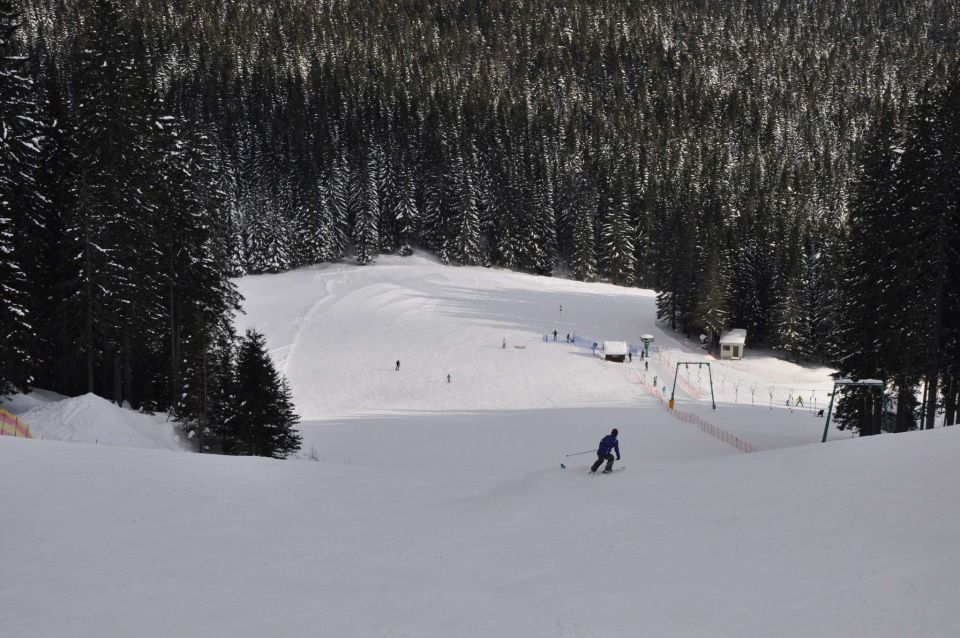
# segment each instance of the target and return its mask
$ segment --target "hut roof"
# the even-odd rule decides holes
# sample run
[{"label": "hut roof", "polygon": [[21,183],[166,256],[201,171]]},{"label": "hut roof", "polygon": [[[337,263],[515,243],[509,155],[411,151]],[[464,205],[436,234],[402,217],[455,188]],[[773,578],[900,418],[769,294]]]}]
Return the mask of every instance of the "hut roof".
[{"label": "hut roof", "polygon": [[721,344],[737,345],[745,345],[747,333],[746,329],[734,329],[722,334],[720,341]]},{"label": "hut roof", "polygon": [[605,355],[611,355],[615,356],[620,355],[627,355],[629,351],[629,348],[626,342],[618,341],[603,341],[603,351]]}]

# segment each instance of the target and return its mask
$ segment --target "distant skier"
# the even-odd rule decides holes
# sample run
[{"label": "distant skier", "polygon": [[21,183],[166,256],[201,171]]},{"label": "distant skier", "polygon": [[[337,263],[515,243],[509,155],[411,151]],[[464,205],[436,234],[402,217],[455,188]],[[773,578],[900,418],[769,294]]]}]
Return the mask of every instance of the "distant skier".
[{"label": "distant skier", "polygon": [[628,360],[631,364],[632,362],[632,352],[628,351]]},{"label": "distant skier", "polygon": [[566,342],[569,343],[570,343],[570,335],[568,332],[566,335]]},{"label": "distant skier", "polygon": [[591,467],[590,472],[595,473],[600,466],[606,460],[606,466],[602,473],[609,473],[613,471],[614,456],[610,451],[616,451],[616,461],[621,459],[618,440],[618,429],[614,428],[609,435],[604,436],[601,440],[598,446],[597,453],[598,458]]},{"label": "distant skier", "polygon": [[649,369],[649,362],[650,361],[646,360],[644,362],[645,367],[645,371],[648,371]]},{"label": "distant skier", "polygon": [[507,347],[507,343],[505,338],[503,338],[502,345],[502,349],[506,349]]},{"label": "distant skier", "polygon": [[795,405],[798,407],[804,407],[802,396],[798,396]]},{"label": "distant skier", "polygon": [[592,351],[595,356],[597,345],[599,345],[595,342],[593,342],[592,347]]},{"label": "distant skier", "polygon": [[447,382],[450,383],[451,383],[452,379],[451,375],[448,372],[447,377]]},{"label": "distant skier", "polygon": [[553,332],[553,341],[556,342],[558,333],[556,329]]},{"label": "distant skier", "polygon": [[395,371],[399,371],[400,369],[400,360],[397,360],[396,363]]}]

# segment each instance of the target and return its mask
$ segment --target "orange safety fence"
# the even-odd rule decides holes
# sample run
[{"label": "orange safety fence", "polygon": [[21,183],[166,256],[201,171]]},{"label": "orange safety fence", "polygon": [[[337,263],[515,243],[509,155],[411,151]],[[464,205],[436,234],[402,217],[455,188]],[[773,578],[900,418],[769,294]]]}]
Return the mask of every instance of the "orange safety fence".
[{"label": "orange safety fence", "polygon": [[10,436],[28,438],[34,438],[28,425],[19,420],[16,416],[5,410],[0,409],[0,436]]},{"label": "orange safety fence", "polygon": [[658,388],[647,385],[644,378],[639,378],[639,373],[634,372],[638,377],[637,381],[646,392],[658,400],[661,404],[665,406],[674,417],[682,422],[695,425],[703,432],[746,453],[756,452],[756,448],[748,442],[716,426],[697,415],[689,412],[677,409],[669,409],[667,401]]}]

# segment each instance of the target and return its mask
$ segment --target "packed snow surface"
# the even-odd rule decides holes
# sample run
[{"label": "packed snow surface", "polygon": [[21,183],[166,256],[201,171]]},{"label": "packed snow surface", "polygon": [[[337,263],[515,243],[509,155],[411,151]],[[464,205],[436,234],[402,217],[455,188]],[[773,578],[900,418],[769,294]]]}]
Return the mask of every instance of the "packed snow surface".
[{"label": "packed snow surface", "polygon": [[[639,463],[625,446],[627,470],[608,476],[587,476],[581,462],[566,469],[546,465],[533,450],[530,462],[518,473],[364,467],[344,464],[214,457],[0,438],[0,484],[4,485],[0,522],[9,540],[0,556],[0,612],[4,637],[213,636],[564,637],[605,636],[836,636],[907,637],[960,635],[956,598],[960,583],[960,511],[956,504],[960,431],[941,430],[664,464]],[[394,451],[398,456],[431,440],[424,437]],[[436,453],[469,456],[465,447]]]},{"label": "packed snow surface", "polygon": [[[748,348],[745,361],[721,362],[656,325],[653,292],[476,268],[444,267],[426,258],[383,258],[374,266],[333,265],[239,280],[248,313],[238,323],[264,331],[275,360],[291,382],[305,437],[301,458],[283,462],[0,437],[0,523],[9,540],[0,557],[0,636],[259,636],[406,637],[765,636],[960,636],[954,593],[960,589],[958,432],[949,429],[860,439],[820,443],[830,370],[799,366]],[[21,416],[33,427],[69,440],[112,438],[109,420],[120,409],[89,396],[67,401],[37,396]],[[618,426],[626,470],[606,477],[586,473],[599,437]],[[611,364],[593,355],[592,342],[625,341],[637,347],[641,333],[655,336],[651,358]],[[148,428],[131,447],[173,447]],[[679,362],[675,412],[665,408]],[[706,362],[711,363],[717,410],[712,403]]]}]

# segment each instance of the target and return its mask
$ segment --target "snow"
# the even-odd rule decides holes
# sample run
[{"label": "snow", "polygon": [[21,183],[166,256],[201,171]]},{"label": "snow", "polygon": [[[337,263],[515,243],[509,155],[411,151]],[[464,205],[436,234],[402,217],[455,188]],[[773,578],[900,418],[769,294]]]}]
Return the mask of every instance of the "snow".
[{"label": "snow", "polygon": [[615,356],[621,355],[625,356],[628,354],[629,348],[626,342],[610,341],[603,341],[603,354]]},{"label": "snow", "polygon": [[[0,616],[6,636],[366,636],[436,638],[631,636],[960,636],[954,593],[960,586],[960,510],[956,506],[960,433],[951,428],[854,440],[837,431],[821,446],[823,419],[813,417],[832,387],[831,369],[799,366],[758,350],[747,360],[727,365],[656,325],[653,292],[530,276],[491,269],[444,267],[429,259],[380,257],[376,266],[331,265],[239,280],[247,312],[237,325],[263,330],[276,362],[291,382],[305,437],[302,458],[284,462],[0,437],[1,522],[10,551],[0,552]],[[29,406],[23,420],[66,439],[132,436],[131,412],[90,396]],[[634,344],[647,332],[656,338],[650,358],[615,364],[591,356],[591,343],[606,335],[623,335]],[[588,477],[592,448],[611,427],[619,427],[625,472]],[[679,371],[675,412],[666,409],[675,371]],[[746,440],[756,453],[740,452],[729,437]],[[710,407],[710,372],[719,408]],[[157,420],[137,431],[147,440]]]},{"label": "snow", "polygon": [[174,423],[166,421],[166,415],[149,415],[122,408],[94,394],[88,394],[74,398],[67,398],[41,390],[36,390],[27,395],[17,395],[10,404],[3,404],[5,408],[17,413],[20,419],[29,426],[34,438],[125,447],[173,450],[186,450],[186,445],[177,431]]},{"label": "snow", "polygon": [[[561,470],[552,454],[531,449],[522,470],[513,476],[487,471],[381,467],[204,456],[14,439],[0,440],[0,482],[5,488],[0,523],[11,543],[0,556],[0,611],[6,636],[237,636],[544,637],[615,635],[703,636],[960,636],[954,596],[960,583],[960,515],[955,498],[960,482],[954,469],[960,449],[960,431],[943,430],[671,463],[647,463],[636,457],[645,446],[633,440],[624,450],[628,470],[608,477],[587,477],[582,459]],[[414,429],[394,455],[433,444]],[[435,445],[435,453],[471,456],[469,447],[451,450]]]},{"label": "snow", "polygon": [[[265,334],[274,360],[289,379],[297,408],[303,420],[304,450],[314,447],[330,457],[356,459],[354,437],[342,437],[340,430],[389,424],[401,431],[422,421],[441,421],[454,412],[473,425],[463,431],[488,424],[495,429],[522,414],[523,420],[557,420],[548,437],[594,438],[597,428],[616,423],[654,428],[653,421],[677,428],[655,393],[669,397],[678,361],[711,363],[718,411],[711,411],[708,371],[681,367],[676,397],[679,408],[696,414],[761,449],[820,442],[824,420],[813,418],[815,408],[824,407],[833,382],[828,368],[799,366],[756,350],[748,361],[719,362],[691,342],[656,325],[655,291],[521,274],[498,269],[447,267],[429,258],[380,256],[376,265],[331,264],[280,274],[242,278],[237,283],[247,302],[237,328],[255,327]],[[637,347],[643,334],[655,337],[648,368],[638,356],[630,363],[608,363],[592,356],[591,344],[607,335],[621,335]],[[579,413],[560,409],[591,408],[590,417],[578,422]],[[805,409],[795,410],[785,405],[802,395]],[[565,342],[567,332],[575,337],[574,345]],[[503,468],[515,467],[512,459]]]},{"label": "snow", "polygon": [[720,339],[720,343],[723,345],[745,345],[747,335],[747,331],[744,329],[733,329],[723,333]]}]

